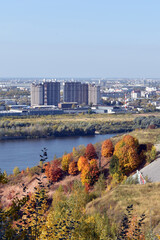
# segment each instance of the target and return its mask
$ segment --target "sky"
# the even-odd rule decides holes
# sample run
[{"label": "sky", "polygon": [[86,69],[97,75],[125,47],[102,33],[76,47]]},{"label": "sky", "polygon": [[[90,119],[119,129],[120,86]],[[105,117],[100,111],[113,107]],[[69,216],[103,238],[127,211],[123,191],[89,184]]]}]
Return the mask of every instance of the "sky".
[{"label": "sky", "polygon": [[93,77],[108,78],[112,77],[147,78],[160,78],[160,0],[57,0],[0,0],[0,77],[48,77],[52,78],[61,77]]}]

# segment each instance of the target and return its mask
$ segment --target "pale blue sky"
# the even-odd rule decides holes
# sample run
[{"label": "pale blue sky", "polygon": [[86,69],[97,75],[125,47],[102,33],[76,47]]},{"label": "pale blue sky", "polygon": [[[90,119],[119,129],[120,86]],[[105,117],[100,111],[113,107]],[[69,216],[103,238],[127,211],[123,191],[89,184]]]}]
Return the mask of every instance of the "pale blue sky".
[{"label": "pale blue sky", "polygon": [[160,0],[60,0],[0,0],[0,77],[160,77]]}]

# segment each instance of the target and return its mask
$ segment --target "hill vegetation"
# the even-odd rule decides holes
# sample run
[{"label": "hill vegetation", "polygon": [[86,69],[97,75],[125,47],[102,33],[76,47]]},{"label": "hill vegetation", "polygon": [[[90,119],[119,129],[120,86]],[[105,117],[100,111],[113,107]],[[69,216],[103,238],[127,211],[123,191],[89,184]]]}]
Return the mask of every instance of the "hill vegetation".
[{"label": "hill vegetation", "polygon": [[[47,150],[43,148],[39,166],[21,171],[21,174],[16,168],[16,174],[8,176],[2,172],[0,176],[1,183],[0,188],[1,198],[0,213],[0,239],[65,239],[86,240],[119,239],[123,240],[144,239],[158,239],[159,224],[160,220],[159,205],[159,184],[148,183],[145,185],[138,185],[136,179],[128,178],[135,170],[147,163],[148,157],[152,150],[153,144],[140,144],[137,138],[130,135],[116,137],[98,144],[78,147],[73,149],[71,153],[65,154],[60,158],[47,163]],[[153,133],[154,129],[147,129]],[[134,135],[136,131],[131,134]]]}]

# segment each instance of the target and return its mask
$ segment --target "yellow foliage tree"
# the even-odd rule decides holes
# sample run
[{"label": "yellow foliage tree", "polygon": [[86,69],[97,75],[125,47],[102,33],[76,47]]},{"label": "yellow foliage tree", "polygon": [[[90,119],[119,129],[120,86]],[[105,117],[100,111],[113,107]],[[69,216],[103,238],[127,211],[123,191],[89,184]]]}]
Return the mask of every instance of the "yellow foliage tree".
[{"label": "yellow foliage tree", "polygon": [[81,156],[78,161],[77,167],[78,165],[78,171],[82,171],[82,170],[87,163],[88,165],[88,161],[85,157]]},{"label": "yellow foliage tree", "polygon": [[83,185],[86,184],[88,184],[90,186],[94,184],[98,179],[99,175],[99,170],[98,168],[96,159],[92,159],[90,162],[85,165],[81,173],[81,180]]},{"label": "yellow foliage tree", "polygon": [[69,165],[71,161],[72,157],[71,154],[65,154],[67,155],[63,155],[61,165],[63,171],[68,171]]},{"label": "yellow foliage tree", "polygon": [[114,154],[119,160],[119,167],[121,172],[122,170],[122,173],[127,174],[131,172],[136,169],[139,165],[141,161],[139,156],[138,153],[138,147],[139,145],[138,140],[133,137],[129,135],[125,135],[115,146]]}]

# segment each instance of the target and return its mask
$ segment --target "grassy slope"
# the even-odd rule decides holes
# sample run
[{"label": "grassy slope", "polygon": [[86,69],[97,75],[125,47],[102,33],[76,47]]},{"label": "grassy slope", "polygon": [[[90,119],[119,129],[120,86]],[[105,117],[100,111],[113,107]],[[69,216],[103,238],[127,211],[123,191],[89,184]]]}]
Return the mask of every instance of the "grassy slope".
[{"label": "grassy slope", "polygon": [[[111,191],[107,192],[100,198],[94,200],[87,205],[86,210],[89,214],[93,213],[97,211],[101,211],[102,212],[107,211],[108,215],[114,218],[119,223],[125,210],[128,205],[133,204],[134,208],[134,213],[138,216],[145,212],[146,218],[145,220],[147,228],[151,225],[160,231],[160,183],[152,183],[144,185],[120,185],[116,187]],[[160,142],[160,129],[146,129],[142,130],[136,130],[130,133],[129,134],[137,138],[141,144],[151,142],[154,144]],[[122,134],[112,138],[113,143],[115,144],[124,136]]]},{"label": "grassy slope", "polygon": [[87,213],[91,214],[98,211],[104,212],[105,210],[109,216],[115,219],[117,223],[120,222],[120,221],[125,210],[128,205],[133,204],[134,212],[135,215],[139,216],[143,213],[145,213],[146,217],[145,221],[147,229],[151,224],[154,228],[156,225],[158,229],[160,226],[158,228],[158,225],[160,222],[160,183],[148,183],[145,185],[120,185],[109,192],[107,192],[100,198],[94,200],[87,205],[86,209]]},{"label": "grassy slope", "polygon": [[[126,134],[128,134],[133,136],[133,137],[137,138],[140,144],[152,143],[155,144],[160,142],[160,128],[156,128],[158,129],[137,129],[129,133]],[[119,134],[119,135],[112,138],[113,144],[115,144],[121,139],[124,134]]]}]

